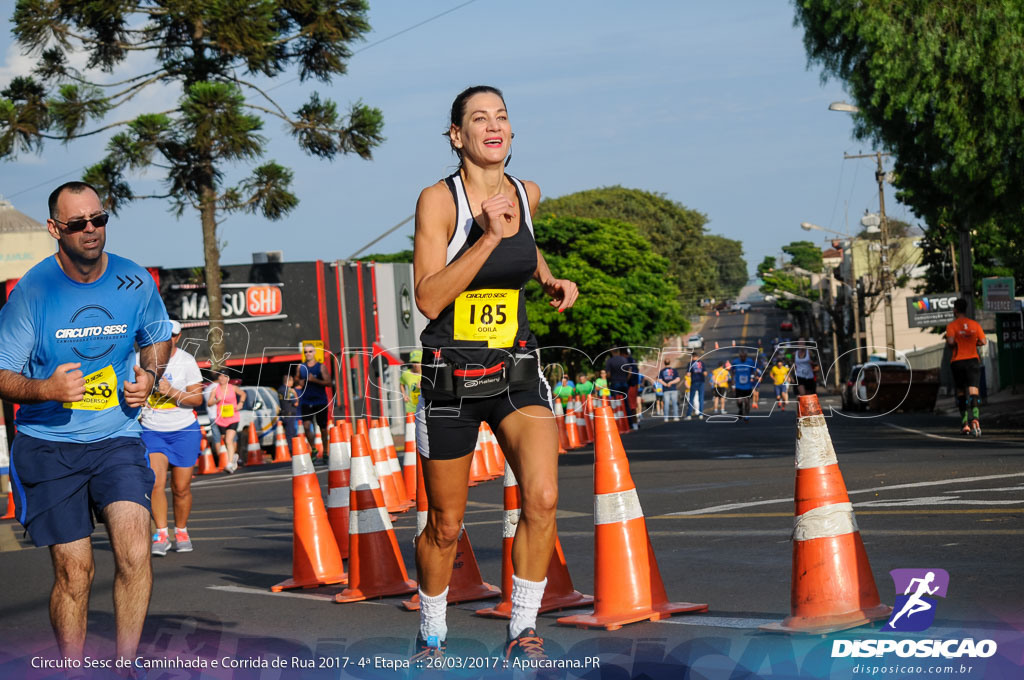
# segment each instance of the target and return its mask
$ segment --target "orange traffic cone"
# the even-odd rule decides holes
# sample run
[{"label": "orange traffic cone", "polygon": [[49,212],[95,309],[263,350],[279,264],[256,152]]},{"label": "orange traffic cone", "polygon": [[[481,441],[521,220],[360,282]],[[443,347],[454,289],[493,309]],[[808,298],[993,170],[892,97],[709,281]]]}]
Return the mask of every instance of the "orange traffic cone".
[{"label": "orange traffic cone", "polygon": [[567,452],[567,448],[568,442],[566,433],[564,412],[560,399],[555,398],[553,401],[554,405],[554,414],[557,433],[558,431],[558,453],[563,454]]},{"label": "orange traffic cone", "polygon": [[601,407],[595,414],[596,435],[595,450],[595,607],[592,613],[559,618],[557,623],[585,628],[597,627],[615,630],[629,623],[645,620],[660,620],[678,612],[707,611],[708,605],[685,602],[668,602],[635,487],[630,474],[628,462],[609,410]]},{"label": "orange traffic cone", "polygon": [[[447,603],[450,604],[494,598],[500,596],[500,589],[484,582],[464,525],[458,540],[453,568],[449,582]],[[417,483],[417,540],[426,525],[427,502],[422,473],[422,469],[418,468]],[[409,600],[401,602],[407,610],[414,611],[420,609],[420,601],[417,593]],[[419,520],[422,515],[423,519],[422,525]]]},{"label": "orange traffic cone", "polygon": [[209,446],[207,439],[205,430],[201,427],[200,454],[197,460],[197,474],[202,475],[213,474],[217,472],[217,465],[214,460],[212,451]]},{"label": "orange traffic cone", "polygon": [[335,597],[335,601],[342,603],[360,601],[367,599],[411,593],[417,589],[417,583],[409,579],[394,531],[385,508],[380,486],[375,476],[368,443],[363,435],[357,433],[352,439],[349,528],[350,534],[349,565],[349,586]]},{"label": "orange traffic cone", "polygon": [[369,436],[370,454],[372,458],[376,475],[385,505],[389,513],[396,513],[403,512],[411,507],[408,501],[399,496],[393,473],[386,449],[382,432],[378,421],[374,420],[369,430]]},{"label": "orange traffic cone", "polygon": [[324,446],[320,428],[318,423],[314,422],[314,447],[316,454],[316,458],[324,458]]},{"label": "orange traffic cone", "polygon": [[481,448],[483,455],[485,466],[490,479],[496,479],[502,476],[502,467],[499,460],[498,448],[496,439],[490,427],[486,421],[482,421],[480,426],[481,430]]},{"label": "orange traffic cone", "polygon": [[7,508],[5,513],[0,519],[15,519],[15,509],[14,494],[13,489],[9,489],[7,496]]},{"label": "orange traffic cone", "polygon": [[273,463],[289,462],[292,458],[289,448],[284,428],[279,419],[275,431],[275,447],[274,456],[272,460]]},{"label": "orange traffic cone", "polygon": [[[510,467],[506,463],[504,483],[504,503],[503,548],[501,602],[494,607],[477,610],[475,614],[487,617],[507,619],[511,617],[511,599],[513,568],[512,561],[512,545],[520,514],[520,496],[518,486]],[[556,534],[554,551],[547,572],[547,583],[538,613],[576,607],[588,606],[593,603],[594,598],[580,593],[574,589],[559,540]]]},{"label": "orange traffic cone", "polygon": [[341,555],[328,520],[316,472],[310,454],[302,453],[292,458],[293,513],[293,567],[292,578],[271,587],[273,592],[296,588],[309,588],[321,585],[347,582]]},{"label": "orange traffic cone", "polygon": [[409,500],[416,502],[416,480],[417,456],[415,415],[410,413],[406,414],[405,429],[405,440],[402,471],[406,489],[410,495]]},{"label": "orange traffic cone", "polygon": [[409,488],[407,489],[400,462],[398,458],[396,448],[388,419],[384,416],[380,422],[380,436],[382,437],[388,456],[389,465],[398,495],[401,500],[408,503],[408,507],[414,507],[415,503],[414,489]]},{"label": "orange traffic cone", "polygon": [[587,398],[584,404],[584,424],[586,436],[586,441],[591,444],[594,440],[593,415],[593,401],[591,396],[587,394]]},{"label": "orange traffic cone", "polygon": [[817,396],[799,396],[796,454],[795,512],[793,536],[793,559],[791,589],[791,615],[779,623],[760,626],[764,631],[821,634],[848,629],[887,618],[893,609],[881,603],[868,559]]},{"label": "orange traffic cone", "polygon": [[628,433],[630,429],[628,418],[624,407],[625,397],[624,397],[615,401],[614,414],[614,418],[616,426],[620,435]]},{"label": "orange traffic cone", "polygon": [[487,471],[483,455],[483,435],[482,430],[478,430],[478,436],[475,449],[471,461],[469,486],[475,486],[482,482],[489,481],[491,478]]},{"label": "orange traffic cone", "polygon": [[567,443],[566,449],[574,449],[578,448],[582,445],[579,438],[579,431],[576,424],[577,416],[572,402],[568,402],[567,409],[564,421]]},{"label": "orange traffic cone", "polygon": [[[715,341],[714,345],[714,349],[719,349],[719,345],[718,341]],[[716,314],[717,316],[717,313]]]},{"label": "orange traffic cone", "polygon": [[255,465],[260,465],[264,464],[262,447],[260,445],[256,431],[256,424],[255,421],[248,426],[248,438],[246,466]]},{"label": "orange traffic cone", "polygon": [[593,439],[592,432],[587,428],[588,420],[584,402],[578,399],[576,403],[577,421],[577,426],[579,433],[579,438],[582,445],[586,445],[592,443]]},{"label": "orange traffic cone", "polygon": [[217,472],[222,472],[227,468],[229,461],[229,456],[227,448],[223,438],[221,438],[218,447],[218,455]]},{"label": "orange traffic cone", "polygon": [[349,556],[349,513],[350,491],[351,428],[348,422],[344,421],[339,425],[328,427],[329,441],[328,453],[329,457],[327,516],[343,559]]}]

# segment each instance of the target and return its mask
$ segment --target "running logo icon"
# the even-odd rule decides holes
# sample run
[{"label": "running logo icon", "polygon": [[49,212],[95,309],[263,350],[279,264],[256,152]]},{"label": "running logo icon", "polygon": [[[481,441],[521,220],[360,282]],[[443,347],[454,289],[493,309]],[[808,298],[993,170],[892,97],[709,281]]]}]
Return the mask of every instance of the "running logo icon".
[{"label": "running logo icon", "polygon": [[909,632],[923,631],[931,626],[935,617],[936,597],[946,597],[949,580],[948,572],[942,569],[933,568],[929,569],[897,569],[890,571],[895,586],[896,594],[892,616],[882,630]]}]

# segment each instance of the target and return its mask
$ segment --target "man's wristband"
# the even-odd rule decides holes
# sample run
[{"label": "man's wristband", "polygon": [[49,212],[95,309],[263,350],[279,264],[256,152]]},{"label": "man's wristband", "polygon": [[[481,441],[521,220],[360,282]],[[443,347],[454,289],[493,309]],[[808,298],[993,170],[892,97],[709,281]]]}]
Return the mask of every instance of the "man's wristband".
[{"label": "man's wristband", "polygon": [[152,375],[154,382],[155,386],[158,381],[158,377],[156,371],[152,369],[148,368],[143,368],[144,371]]}]

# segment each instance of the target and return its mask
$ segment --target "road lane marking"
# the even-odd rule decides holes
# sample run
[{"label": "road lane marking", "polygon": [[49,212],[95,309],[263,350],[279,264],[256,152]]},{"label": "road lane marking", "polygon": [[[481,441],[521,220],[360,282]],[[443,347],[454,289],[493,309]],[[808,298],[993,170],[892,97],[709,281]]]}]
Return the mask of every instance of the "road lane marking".
[{"label": "road lane marking", "polygon": [[[959,529],[913,530],[861,529],[860,533],[865,537],[954,536],[1017,536],[1024,535],[1024,529]],[[766,537],[777,536],[789,540],[792,534],[792,526],[783,528],[762,530],[752,529],[720,530],[682,530],[662,531],[648,529],[648,535],[654,537],[674,537],[689,536],[701,538],[720,537]],[[560,531],[559,537],[593,537],[593,531]]]},{"label": "road lane marking", "polygon": [[[711,616],[696,613],[688,616],[666,618],[650,623],[705,627],[740,629],[756,629],[765,624],[776,623],[781,619],[785,619],[788,614],[779,614],[777,618],[769,619]],[[928,637],[948,638],[963,637],[967,627],[966,623],[963,628],[943,628],[933,627],[928,629]],[[969,630],[1002,630],[1003,628],[999,623],[993,622],[988,625],[972,622]],[[590,611],[582,609],[578,611]],[[559,615],[565,613],[560,611]]]},{"label": "road lane marking", "polygon": [[[986,508],[949,510],[951,509],[909,510],[858,510],[859,515],[910,515],[933,514],[937,515],[954,514],[1015,514],[1024,511],[1024,506],[1016,508],[992,509]],[[758,518],[793,517],[793,513],[785,512],[767,512],[763,513],[722,513],[695,515],[666,514],[647,517],[647,519],[707,519],[730,518]],[[855,508],[867,506],[870,502],[862,504],[854,504]]]},{"label": "road lane marking", "polygon": [[[1010,478],[1024,477],[1024,472],[1019,473],[1013,473],[949,479],[882,486],[848,491],[849,495],[923,487]],[[793,503],[793,497],[780,498],[718,505],[691,510],[681,511],[666,514],[673,515],[695,515],[713,513],[779,503]]]},{"label": "road lane marking", "polygon": [[[973,438],[963,436],[955,437],[943,435],[939,435],[908,427],[896,425],[892,423],[882,423],[888,427],[898,430],[934,439],[967,443],[974,442]],[[997,444],[1020,445],[1020,441],[993,439],[984,439],[983,441],[988,444]]]}]

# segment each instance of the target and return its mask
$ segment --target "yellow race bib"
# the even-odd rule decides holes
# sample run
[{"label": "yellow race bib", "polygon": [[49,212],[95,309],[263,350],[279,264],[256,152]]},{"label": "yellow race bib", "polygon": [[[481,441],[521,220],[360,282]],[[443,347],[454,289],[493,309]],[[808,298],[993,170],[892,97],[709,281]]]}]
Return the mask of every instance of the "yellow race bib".
[{"label": "yellow race bib", "polygon": [[235,412],[234,405],[232,404],[225,404],[221,406],[220,415],[221,418],[229,418],[234,416]]},{"label": "yellow race bib", "polygon": [[119,404],[118,395],[118,382],[116,374],[112,366],[108,366],[85,377],[85,393],[82,400],[63,404],[64,408],[80,410],[100,411],[115,407]]},{"label": "yellow race bib", "polygon": [[510,348],[514,346],[518,328],[518,315],[519,289],[480,289],[464,292],[456,298],[454,310],[454,339],[458,340],[487,342],[489,348]]},{"label": "yellow race bib", "polygon": [[177,407],[177,405],[175,401],[169,397],[154,392],[149,395],[148,400],[148,407],[155,409],[173,409]]}]

